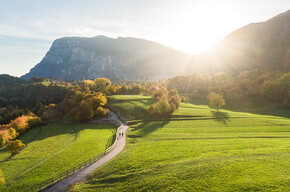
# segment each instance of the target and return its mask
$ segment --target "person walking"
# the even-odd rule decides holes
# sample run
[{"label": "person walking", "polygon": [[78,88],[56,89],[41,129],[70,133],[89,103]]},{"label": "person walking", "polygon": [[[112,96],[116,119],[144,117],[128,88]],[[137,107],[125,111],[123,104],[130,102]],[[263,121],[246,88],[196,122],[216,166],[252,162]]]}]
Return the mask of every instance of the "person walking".
[{"label": "person walking", "polygon": [[122,138],[124,134],[122,131]]}]

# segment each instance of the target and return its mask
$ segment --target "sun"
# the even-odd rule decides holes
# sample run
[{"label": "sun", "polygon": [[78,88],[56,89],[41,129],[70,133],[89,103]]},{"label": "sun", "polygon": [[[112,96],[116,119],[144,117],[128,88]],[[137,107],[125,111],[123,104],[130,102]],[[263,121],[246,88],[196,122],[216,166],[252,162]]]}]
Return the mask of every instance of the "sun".
[{"label": "sun", "polygon": [[170,44],[174,47],[183,51],[190,52],[188,53],[196,54],[212,48],[216,44],[228,33],[232,30],[233,22],[234,24],[236,18],[230,17],[230,15],[233,15],[233,10],[226,6],[215,3],[209,4],[205,3],[198,6],[185,8],[181,13],[177,14],[175,18],[171,23],[168,30],[167,36],[170,40]]}]

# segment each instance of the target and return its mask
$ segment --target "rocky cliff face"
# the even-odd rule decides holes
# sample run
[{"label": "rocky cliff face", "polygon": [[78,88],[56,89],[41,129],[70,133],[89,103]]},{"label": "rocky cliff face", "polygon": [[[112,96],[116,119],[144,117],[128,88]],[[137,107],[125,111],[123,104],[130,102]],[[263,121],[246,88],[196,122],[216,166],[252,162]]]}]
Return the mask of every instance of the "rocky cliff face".
[{"label": "rocky cliff face", "polygon": [[184,73],[184,69],[190,58],[190,55],[186,54],[152,42],[144,40],[131,38],[123,38],[113,39],[102,36],[92,38],[68,37],[55,40],[50,49],[42,61],[38,64],[27,74],[21,77],[25,79],[28,79],[34,76],[43,77],[50,77],[65,80],[77,80],[92,79],[100,77],[110,78],[112,80],[128,80],[151,79],[155,79],[166,78]]},{"label": "rocky cliff face", "polygon": [[223,72],[238,73],[242,71],[255,69],[257,68],[269,71],[277,71],[275,70],[286,72],[290,71],[290,10],[265,22],[250,24],[231,33],[222,40],[212,51],[203,53],[199,55],[194,56],[192,60],[187,67],[186,72],[189,73],[199,73],[212,74],[218,72]]}]

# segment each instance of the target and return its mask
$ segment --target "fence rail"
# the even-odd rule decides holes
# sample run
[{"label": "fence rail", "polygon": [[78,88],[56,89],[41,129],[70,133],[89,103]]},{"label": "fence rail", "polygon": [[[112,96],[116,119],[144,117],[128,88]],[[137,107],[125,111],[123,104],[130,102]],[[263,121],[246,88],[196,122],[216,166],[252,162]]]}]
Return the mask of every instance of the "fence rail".
[{"label": "fence rail", "polygon": [[118,127],[116,134],[116,138],[114,142],[111,146],[101,153],[69,169],[47,180],[46,180],[39,184],[35,187],[29,190],[30,191],[41,191],[54,184],[66,178],[76,172],[88,166],[97,161],[107,154],[116,146],[118,135],[119,129],[122,128],[122,124],[121,123],[114,120],[109,120],[111,123],[117,125]]}]

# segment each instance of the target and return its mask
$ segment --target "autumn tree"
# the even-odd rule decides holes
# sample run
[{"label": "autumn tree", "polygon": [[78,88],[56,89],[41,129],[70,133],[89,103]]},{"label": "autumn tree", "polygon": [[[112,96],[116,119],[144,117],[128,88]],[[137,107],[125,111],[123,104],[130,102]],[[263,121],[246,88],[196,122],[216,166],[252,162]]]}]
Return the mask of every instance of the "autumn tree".
[{"label": "autumn tree", "polygon": [[58,110],[58,105],[52,104],[51,104],[47,106],[46,105],[42,114],[42,119],[47,121],[54,122],[61,122],[63,116],[61,112],[59,111]]},{"label": "autumn tree", "polygon": [[99,92],[92,94],[85,94],[81,95],[78,91],[76,96],[75,94],[70,101],[71,109],[67,112],[68,117],[75,121],[85,121],[90,119],[95,116],[101,116],[106,115],[107,111],[103,108],[107,103],[107,99],[105,95],[101,92]]},{"label": "autumn tree", "polygon": [[110,85],[112,86],[107,86],[106,89],[106,94],[109,95],[113,95],[117,93],[117,87],[114,85]]},{"label": "autumn tree", "polygon": [[[7,126],[0,125],[0,147],[4,146],[9,140],[13,139],[13,138],[10,133],[9,128],[8,130]],[[14,129],[13,130],[16,132]]]},{"label": "autumn tree", "polygon": [[180,98],[177,90],[170,90],[168,93],[168,101],[169,103],[174,105],[175,109],[179,109],[178,108],[181,102],[181,99]]},{"label": "autumn tree", "polygon": [[111,84],[112,84],[110,80],[106,78],[96,78],[94,81],[95,91],[100,91],[104,93],[105,93],[106,89],[106,87],[111,86]]},{"label": "autumn tree", "polygon": [[172,114],[174,110],[174,105],[169,104],[166,98],[164,97],[162,98],[151,107],[148,110],[148,114],[152,116],[166,116]]},{"label": "autumn tree", "polygon": [[168,92],[166,88],[167,87],[162,87],[158,89],[155,89],[154,94],[153,92],[153,97],[156,102],[160,100],[162,98],[167,97]]},{"label": "autumn tree", "polygon": [[18,132],[22,133],[26,131],[29,127],[28,121],[28,117],[24,115],[21,115],[23,116],[16,118],[14,121],[13,119],[9,125],[9,127],[13,128],[14,129]]},{"label": "autumn tree", "polygon": [[7,150],[11,152],[11,156],[18,154],[20,151],[21,150],[27,145],[23,144],[21,140],[15,140],[13,141],[9,141],[7,145]]},{"label": "autumn tree", "polygon": [[117,88],[117,93],[120,94],[128,94],[129,90],[130,92],[130,87],[127,85],[122,85],[122,86]]},{"label": "autumn tree", "polygon": [[225,99],[224,101],[223,96],[214,92],[210,92],[207,98],[208,98],[209,102],[209,106],[212,108],[218,109],[216,110],[219,111],[219,107],[220,108],[225,105]]}]

